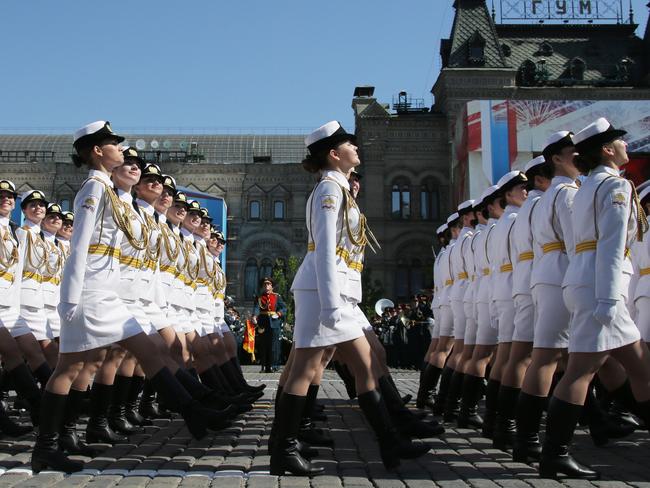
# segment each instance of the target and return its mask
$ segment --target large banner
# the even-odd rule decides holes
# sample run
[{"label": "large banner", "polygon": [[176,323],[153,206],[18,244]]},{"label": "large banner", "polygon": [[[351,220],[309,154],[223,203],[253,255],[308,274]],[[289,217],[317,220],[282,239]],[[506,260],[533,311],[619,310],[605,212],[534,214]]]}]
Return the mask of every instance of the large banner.
[{"label": "large banner", "polygon": [[638,183],[650,176],[645,173],[650,152],[650,101],[600,101],[578,100],[561,101],[543,100],[481,100],[468,102],[457,119],[454,142],[454,187],[460,189],[454,199],[461,201],[469,195],[476,195],[511,169],[521,169],[531,159],[540,153],[548,136],[554,132],[562,130],[578,131],[599,117],[605,117],[616,127],[627,131],[626,139],[632,163],[626,169]]}]

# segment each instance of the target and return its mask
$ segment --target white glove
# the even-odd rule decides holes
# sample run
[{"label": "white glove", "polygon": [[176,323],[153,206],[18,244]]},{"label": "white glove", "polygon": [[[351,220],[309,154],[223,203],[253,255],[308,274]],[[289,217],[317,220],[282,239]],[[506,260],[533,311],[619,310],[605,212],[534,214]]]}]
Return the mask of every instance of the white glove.
[{"label": "white glove", "polygon": [[594,318],[604,326],[609,326],[615,318],[616,314],[616,301],[608,300],[599,300],[596,308],[593,314]]},{"label": "white glove", "polygon": [[326,309],[322,309],[319,318],[321,324],[327,327],[332,327],[341,320],[341,313],[340,309],[336,308],[330,308]]},{"label": "white glove", "polygon": [[60,302],[57,308],[60,317],[67,321],[71,321],[77,309],[78,304],[69,303],[65,302]]}]

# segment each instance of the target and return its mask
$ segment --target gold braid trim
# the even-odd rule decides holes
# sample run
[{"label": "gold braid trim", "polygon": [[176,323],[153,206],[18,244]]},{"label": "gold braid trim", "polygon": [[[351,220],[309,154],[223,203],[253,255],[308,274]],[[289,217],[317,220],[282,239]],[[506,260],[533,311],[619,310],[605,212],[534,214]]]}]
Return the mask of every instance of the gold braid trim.
[{"label": "gold braid trim", "polygon": [[[11,231],[7,228],[3,228],[0,232],[2,233],[1,236],[2,243],[0,246],[0,265],[8,269],[12,267],[17,263],[19,259],[19,255],[17,242],[13,239],[11,235]],[[13,248],[10,254],[7,249],[7,242],[13,242]]]},{"label": "gold braid trim", "polygon": [[644,235],[648,230],[649,226],[647,218],[644,210],[642,206],[634,183],[630,182],[632,187],[632,193],[634,202],[637,209],[637,240],[641,243],[643,240]]},{"label": "gold braid trim", "polygon": [[[162,244],[166,255],[170,262],[175,263],[180,253],[180,240],[176,234],[166,225],[160,225],[161,232],[162,238]],[[174,242],[174,247],[172,250],[172,239]]]},{"label": "gold braid trim", "polygon": [[[39,236],[35,238],[33,232],[26,230],[27,234],[26,245],[27,243],[26,253],[26,257],[31,267],[37,270],[44,266],[47,260],[47,248],[44,241]],[[32,247],[35,249],[36,259],[38,259],[38,263],[34,263],[34,259],[32,251]],[[38,253],[39,249],[42,253],[39,257]]]}]

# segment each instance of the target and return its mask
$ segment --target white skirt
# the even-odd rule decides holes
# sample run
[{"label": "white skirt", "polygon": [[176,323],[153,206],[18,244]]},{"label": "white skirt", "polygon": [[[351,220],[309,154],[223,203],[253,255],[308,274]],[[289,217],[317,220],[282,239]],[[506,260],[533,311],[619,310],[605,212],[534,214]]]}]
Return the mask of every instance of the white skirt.
[{"label": "white skirt", "polygon": [[318,292],[310,290],[294,290],[295,306],[295,317],[294,344],[296,348],[324,347],[349,341],[364,336],[364,328],[368,322],[364,314],[353,301],[344,301],[341,311],[341,320],[331,327],[321,325],[319,318],[321,307]]},{"label": "white skirt", "polygon": [[628,345],[641,339],[639,330],[631,318],[624,299],[616,301],[616,315],[610,326],[603,326],[593,315],[598,303],[595,297],[594,289],[590,287],[575,287],[569,286],[564,289],[564,298],[571,315],[569,334],[569,352],[600,352],[612,350]]},{"label": "white skirt", "polygon": [[451,303],[451,308],[453,316],[453,335],[456,340],[463,340],[464,338],[466,326],[466,317],[464,308],[464,304],[462,301],[452,300]]},{"label": "white skirt", "polygon": [[512,338],[514,333],[514,327],[515,309],[513,300],[495,300],[495,305],[498,315],[498,343],[507,343],[512,342]]},{"label": "white skirt", "polygon": [[14,338],[31,333],[31,331],[26,323],[19,326],[17,322],[19,317],[19,310],[18,306],[14,306],[8,307],[4,306],[0,306],[0,326],[5,327]]},{"label": "white skirt", "polygon": [[115,292],[107,290],[83,290],[80,301],[71,320],[67,321],[65,317],[61,317],[60,352],[67,353],[85,351],[107,346],[143,332],[142,328]]},{"label": "white skirt", "polygon": [[156,328],[145,311],[143,306],[143,302],[139,300],[123,300],[124,303],[129,311],[137,321],[140,325],[142,329],[147,335],[151,335],[157,333],[157,329]]},{"label": "white skirt", "polygon": [[47,318],[44,307],[34,307],[20,304],[20,314],[15,325],[21,329],[27,326],[37,340],[48,340],[47,331]]},{"label": "white skirt", "polygon": [[46,305],[45,308],[45,312],[47,317],[46,334],[48,339],[54,339],[60,336],[60,328],[61,324],[59,315],[57,309]]},{"label": "white skirt", "polygon": [[531,295],[520,294],[514,297],[515,314],[514,321],[514,331],[512,341],[533,343],[534,335],[535,309]]},{"label": "white skirt", "polygon": [[153,325],[157,331],[172,325],[167,319],[167,315],[156,302],[140,299],[139,302],[150,321]]},{"label": "white skirt", "polygon": [[474,314],[475,314],[474,305],[473,303],[464,302],[464,307],[466,320],[466,324],[465,333],[463,339],[465,345],[472,345],[476,344],[477,330],[477,323]]},{"label": "white skirt", "polygon": [[644,342],[650,342],[650,297],[643,296],[636,299],[634,303],[636,310],[636,324],[640,332],[642,338]]},{"label": "white skirt", "polygon": [[228,333],[232,333],[230,328],[228,324],[227,324],[224,319],[220,324],[220,328],[222,335]]},{"label": "white skirt", "polygon": [[477,302],[477,314],[478,318],[477,325],[477,329],[475,345],[496,345],[498,341],[498,329],[491,325],[489,306],[487,303]]},{"label": "white skirt", "polygon": [[570,314],[565,304],[562,289],[560,286],[544,284],[537,284],[532,291],[536,312],[536,317],[534,329],[534,333],[533,348],[567,349],[569,345],[569,330]]},{"label": "white skirt", "polygon": [[440,318],[439,337],[452,337],[454,325],[453,320],[453,315],[451,307],[448,305],[442,305],[440,308]]}]

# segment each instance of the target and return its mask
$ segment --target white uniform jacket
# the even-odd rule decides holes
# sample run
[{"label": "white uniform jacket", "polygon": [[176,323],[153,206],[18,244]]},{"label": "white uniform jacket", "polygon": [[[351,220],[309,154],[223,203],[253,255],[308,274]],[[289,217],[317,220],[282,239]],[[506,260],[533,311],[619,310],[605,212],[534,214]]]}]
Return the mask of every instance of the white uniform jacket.
[{"label": "white uniform jacket", "polygon": [[[363,264],[363,249],[355,245],[351,240],[347,230],[348,225],[353,233],[359,230],[362,215],[349,193],[349,185],[344,175],[338,172],[328,170],[323,172],[321,179],[308,198],[306,209],[307,216],[306,223],[310,238],[307,253],[293,281],[291,290],[317,290],[322,310],[340,308],[344,300],[359,303],[362,299],[361,272]],[[348,222],[343,221],[347,206]]]},{"label": "white uniform jacket", "polygon": [[177,307],[186,308],[185,295],[184,269],[185,263],[185,255],[183,247],[183,243],[180,237],[180,230],[178,226],[170,225],[166,222],[160,226],[161,231],[160,278],[165,296],[168,303]]},{"label": "white uniform jacket", "polygon": [[450,256],[453,248],[457,242],[456,239],[451,239],[450,244],[446,247],[446,251],[443,259],[441,259],[440,266],[440,270],[442,289],[440,296],[440,306],[450,306],[451,300],[450,296],[452,287],[454,282],[453,276],[453,272],[451,268]]},{"label": "white uniform jacket", "polygon": [[[144,288],[148,287],[148,282],[143,280],[145,274],[149,274],[146,263],[146,251],[134,248],[126,238],[121,241],[120,270],[121,285],[118,291],[118,296],[122,299],[132,302],[138,300],[143,293]],[[143,233],[147,231],[143,216],[133,207],[133,200],[131,194],[122,190],[118,189],[117,194],[124,203],[124,206],[128,213],[129,219],[135,240],[142,248],[143,240]]]},{"label": "white uniform jacket", "polygon": [[519,211],[512,228],[511,238],[513,253],[513,287],[512,294],[513,298],[518,295],[531,295],[531,289],[530,282],[531,270],[534,257],[533,244],[531,229],[531,223],[537,216],[537,207],[541,196],[543,192],[533,189],[528,194],[527,199],[522,206]]},{"label": "white uniform jacket", "polygon": [[12,307],[19,308],[20,303],[22,276],[22,261],[19,256],[18,243],[11,229],[8,217],[0,217],[0,306],[5,307]]},{"label": "white uniform jacket", "polygon": [[538,284],[561,286],[569,262],[569,258],[574,252],[574,244],[571,209],[578,187],[569,177],[557,176],[552,179],[550,186],[541,198],[535,211],[535,217],[532,222],[532,230],[535,256],[531,276],[531,288]]},{"label": "white uniform jacket", "polygon": [[215,308],[215,317],[219,323],[224,320],[225,314],[225,307],[224,303],[227,281],[225,273],[220,265],[219,258],[215,256],[212,256],[216,270],[213,281],[212,286]]},{"label": "white uniform jacket", "polygon": [[199,258],[199,270],[197,280],[197,288],[195,294],[196,306],[202,309],[210,311],[210,317],[214,318],[214,300],[210,284],[213,280],[216,269],[214,265],[214,261],[211,257],[204,239],[194,234],[195,245]]},{"label": "white uniform jacket", "polygon": [[489,219],[487,224],[476,237],[473,243],[475,265],[478,275],[480,275],[476,296],[476,303],[491,303],[491,281],[493,276],[491,270],[491,266],[488,253],[489,243],[494,232],[495,219]]},{"label": "white uniform jacket", "polygon": [[516,219],[519,208],[512,205],[507,205],[503,214],[497,221],[493,232],[490,238],[489,255],[493,274],[492,281],[492,300],[512,300],[513,279],[512,278],[513,260],[517,257],[514,252],[512,246],[512,227]]},{"label": "white uniform jacket", "polygon": [[26,219],[24,225],[16,230],[16,234],[19,242],[19,252],[22,265],[21,305],[37,308],[44,308],[44,299],[42,285],[43,276],[46,272],[47,254],[48,252],[46,244],[40,234],[41,230],[39,225],[35,224]]},{"label": "white uniform jacket", "polygon": [[471,247],[472,228],[467,227],[463,227],[455,244],[451,250],[449,259],[450,261],[451,274],[453,281],[450,292],[450,300],[455,301],[463,301],[466,289],[469,282],[469,274],[465,260],[465,252]]},{"label": "white uniform jacket", "polygon": [[183,308],[190,310],[196,310],[195,292],[197,288],[197,280],[199,272],[199,255],[194,243],[194,235],[185,228],[181,228],[182,244],[182,250],[184,262],[181,274],[184,284],[182,289],[184,294],[184,303]]},{"label": "white uniform jacket", "polygon": [[635,241],[631,248],[631,255],[636,279],[634,283],[633,292],[633,301],[639,298],[646,297],[650,297],[650,236],[644,236],[643,242]]},{"label": "white uniform jacket", "polygon": [[43,231],[44,240],[48,250],[48,261],[45,267],[45,273],[43,277],[42,287],[43,291],[44,304],[51,308],[56,308],[60,301],[60,285],[62,273],[66,258],[64,250],[59,246],[59,242],[53,234]]},{"label": "white uniform jacket", "polygon": [[605,166],[599,166],[591,172],[575,195],[572,212],[573,233],[575,244],[575,256],[571,258],[562,286],[584,286],[594,288],[596,300],[625,301],[627,297],[629,280],[633,270],[627,251],[634,240],[637,227],[637,209],[633,199],[633,188],[629,181],[619,176],[617,171]]},{"label": "white uniform jacket", "polygon": [[441,264],[445,257],[447,250],[448,246],[444,246],[446,247],[441,248],[439,252],[434,261],[433,271],[434,289],[434,294],[431,306],[432,310],[436,310],[440,308],[440,300],[442,292],[444,285],[444,279],[442,276],[441,268]]},{"label": "white uniform jacket", "polygon": [[143,269],[141,276],[141,285],[143,289],[139,299],[155,303],[163,309],[166,305],[160,279],[160,271],[159,266],[161,243],[161,233],[160,226],[158,222],[159,217],[155,212],[154,207],[141,199],[137,199],[136,202],[142,217],[145,221],[149,234],[149,247],[144,256]]},{"label": "white uniform jacket", "polygon": [[469,280],[463,300],[466,303],[476,303],[476,298],[482,275],[476,265],[475,246],[479,236],[486,226],[479,223],[473,232],[470,242],[469,242],[464,251],[464,258]]}]

